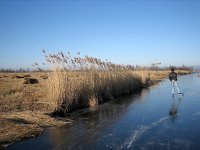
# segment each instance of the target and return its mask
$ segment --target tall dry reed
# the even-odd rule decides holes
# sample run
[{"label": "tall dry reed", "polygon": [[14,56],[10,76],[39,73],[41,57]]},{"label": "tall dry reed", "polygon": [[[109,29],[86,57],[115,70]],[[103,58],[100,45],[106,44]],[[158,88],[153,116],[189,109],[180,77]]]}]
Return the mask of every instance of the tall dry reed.
[{"label": "tall dry reed", "polygon": [[49,98],[51,102],[55,107],[55,111],[59,112],[64,114],[75,109],[85,107],[93,107],[107,100],[111,99],[127,94],[134,92],[142,87],[142,79],[131,70],[130,71],[130,67],[115,64],[108,61],[103,61],[99,59],[92,57],[87,56],[81,57],[79,52],[77,57],[73,57],[69,52],[65,55],[61,52],[54,54],[50,54],[46,55],[44,50],[43,52],[48,63],[52,64],[54,70],[50,74],[48,80],[48,84]]}]

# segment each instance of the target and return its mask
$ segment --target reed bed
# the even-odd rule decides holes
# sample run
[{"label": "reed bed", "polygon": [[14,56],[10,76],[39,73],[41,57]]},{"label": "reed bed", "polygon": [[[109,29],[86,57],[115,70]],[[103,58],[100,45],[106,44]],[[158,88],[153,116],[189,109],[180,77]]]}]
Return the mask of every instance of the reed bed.
[{"label": "reed bed", "polygon": [[[76,57],[72,56],[68,52],[65,56],[62,52],[55,54],[47,54],[43,51],[46,61],[52,66],[52,70],[47,72],[12,73],[0,73],[0,112],[32,111],[49,112],[49,113],[56,112],[61,114],[65,114],[79,108],[91,107],[95,107],[104,102],[139,90],[143,87],[147,87],[158,82],[167,77],[170,71],[156,71],[146,69],[134,70],[134,67],[115,64],[108,61],[103,61],[96,58],[87,56],[81,57],[79,52]],[[27,79],[35,78],[38,82],[34,84],[25,84]],[[180,74],[187,74],[189,71],[176,70]]]},{"label": "reed bed", "polygon": [[141,89],[143,85],[141,76],[138,75],[127,66],[115,64],[108,61],[103,61],[99,59],[92,57],[85,56],[81,57],[79,52],[77,57],[72,57],[69,52],[66,56],[61,52],[54,54],[50,54],[46,55],[44,50],[43,52],[46,58],[46,61],[52,65],[53,71],[49,73],[48,83],[48,87],[49,99],[52,105],[54,105],[55,111],[60,113],[65,114],[75,109],[86,107],[94,107],[101,103],[111,99],[116,98],[123,95],[132,93]]},{"label": "reed bed", "polygon": [[[87,56],[82,57],[78,51],[77,56],[71,56],[69,51],[66,55],[62,52],[55,54],[46,54],[45,50],[42,51],[45,57],[47,62],[52,66],[52,70],[48,76],[48,85],[49,101],[53,107],[55,112],[59,113],[64,115],[69,112],[76,109],[88,107],[95,107],[99,104],[111,99],[119,97],[126,94],[129,94],[142,89],[142,87],[147,87],[160,81],[168,76],[169,71],[161,71],[143,70],[135,71],[133,66],[129,65],[123,65],[115,64],[107,60],[105,61],[92,57]],[[184,74],[189,73],[188,71],[179,71],[178,74]]]}]

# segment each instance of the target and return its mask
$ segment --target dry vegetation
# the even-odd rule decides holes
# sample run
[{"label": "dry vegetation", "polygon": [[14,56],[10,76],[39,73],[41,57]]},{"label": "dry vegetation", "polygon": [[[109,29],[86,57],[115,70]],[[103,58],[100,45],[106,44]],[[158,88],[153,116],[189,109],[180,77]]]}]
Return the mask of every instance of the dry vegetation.
[{"label": "dry vegetation", "polygon": [[[0,73],[0,145],[5,144],[27,137],[39,134],[44,126],[61,125],[73,122],[68,120],[64,122],[51,118],[48,114],[57,113],[64,115],[76,109],[87,107],[95,107],[99,104],[104,102],[139,90],[144,87],[154,84],[165,78],[168,75],[169,71],[158,71],[142,70],[136,71],[127,66],[117,65],[110,62],[86,56],[82,58],[78,52],[78,57],[72,57],[69,52],[66,56],[61,52],[55,55],[50,54],[46,55],[44,50],[46,61],[51,64],[53,69],[51,72],[13,73]],[[185,74],[189,71],[179,71],[178,74]]]},{"label": "dry vegetation", "polygon": [[12,143],[22,139],[30,137],[34,137],[40,134],[42,131],[44,127],[56,126],[60,126],[68,124],[70,125],[73,122],[70,120],[66,120],[64,121],[58,120],[54,118],[50,118],[49,115],[45,115],[44,113],[36,111],[22,111],[24,112],[6,113],[1,114],[0,119],[0,144],[0,149],[2,144],[3,145],[4,145]]},{"label": "dry vegetation", "polygon": [[[29,110],[33,111],[37,109],[37,107],[41,107],[40,110],[44,109],[43,108],[42,104],[47,94],[45,87],[46,81],[41,79],[40,77],[41,73],[31,73],[31,75],[26,73],[1,73],[0,75],[4,78],[0,78],[0,89],[1,87],[0,94],[0,111],[3,112],[20,111]],[[26,80],[26,76],[30,76],[37,79],[40,82],[37,84],[25,84]],[[41,105],[37,105],[37,103],[40,103],[41,101]]]},{"label": "dry vegetation", "polygon": [[79,52],[77,57],[72,57],[69,52],[66,56],[61,51],[60,53],[52,55],[53,54],[45,55],[46,59],[53,67],[53,72],[51,72],[49,76],[48,87],[49,93],[51,93],[49,99],[55,107],[55,112],[66,115],[66,113],[79,108],[89,107],[93,107],[103,102],[123,95],[132,93],[139,90],[143,87],[143,80],[141,76],[136,74],[136,73],[126,66],[114,64],[108,61],[103,61],[99,59],[87,56],[81,57]]},{"label": "dry vegetation", "polygon": [[131,65],[121,65],[112,63],[108,61],[103,61],[99,59],[92,57],[87,56],[81,57],[79,52],[76,57],[71,56],[69,52],[65,55],[61,52],[57,54],[50,54],[46,55],[43,49],[44,56],[45,54],[46,61],[52,65],[53,71],[49,75],[48,88],[50,95],[49,99],[55,107],[55,112],[66,115],[64,114],[78,108],[95,106],[107,100],[113,99],[123,95],[132,93],[139,90],[144,87],[148,87],[150,85],[163,79],[168,75],[169,71],[153,71],[145,70],[135,71]]},{"label": "dry vegetation", "polygon": [[[51,117],[49,114],[53,111],[53,107],[49,103],[47,97],[48,94],[46,89],[47,79],[43,77],[47,75],[44,72],[40,73],[0,73],[0,148],[1,150],[1,145],[5,145],[16,141],[22,139],[35,136],[41,133],[44,127],[49,126],[58,126],[73,123],[69,120],[61,121]],[[37,79],[38,83],[34,84],[26,81],[33,78],[33,79]],[[34,83],[36,82],[31,82]]]}]

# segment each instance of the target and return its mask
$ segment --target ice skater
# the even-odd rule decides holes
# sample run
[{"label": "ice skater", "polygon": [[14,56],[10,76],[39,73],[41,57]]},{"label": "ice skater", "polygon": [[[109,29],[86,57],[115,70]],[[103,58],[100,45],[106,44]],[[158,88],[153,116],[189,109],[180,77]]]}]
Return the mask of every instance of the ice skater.
[{"label": "ice skater", "polygon": [[171,72],[169,75],[169,80],[171,81],[172,89],[172,97],[174,97],[175,87],[176,89],[178,94],[183,95],[182,91],[181,93],[177,83],[177,74],[174,70],[174,67],[173,69],[172,67]]}]

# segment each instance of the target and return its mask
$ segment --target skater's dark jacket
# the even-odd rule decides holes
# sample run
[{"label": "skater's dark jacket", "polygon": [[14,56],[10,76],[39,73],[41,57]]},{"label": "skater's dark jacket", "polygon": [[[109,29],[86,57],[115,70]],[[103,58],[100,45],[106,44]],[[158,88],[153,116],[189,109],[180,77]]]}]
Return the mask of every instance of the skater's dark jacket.
[{"label": "skater's dark jacket", "polygon": [[169,80],[172,81],[172,80],[177,81],[177,73],[173,72],[172,71],[169,75]]}]

